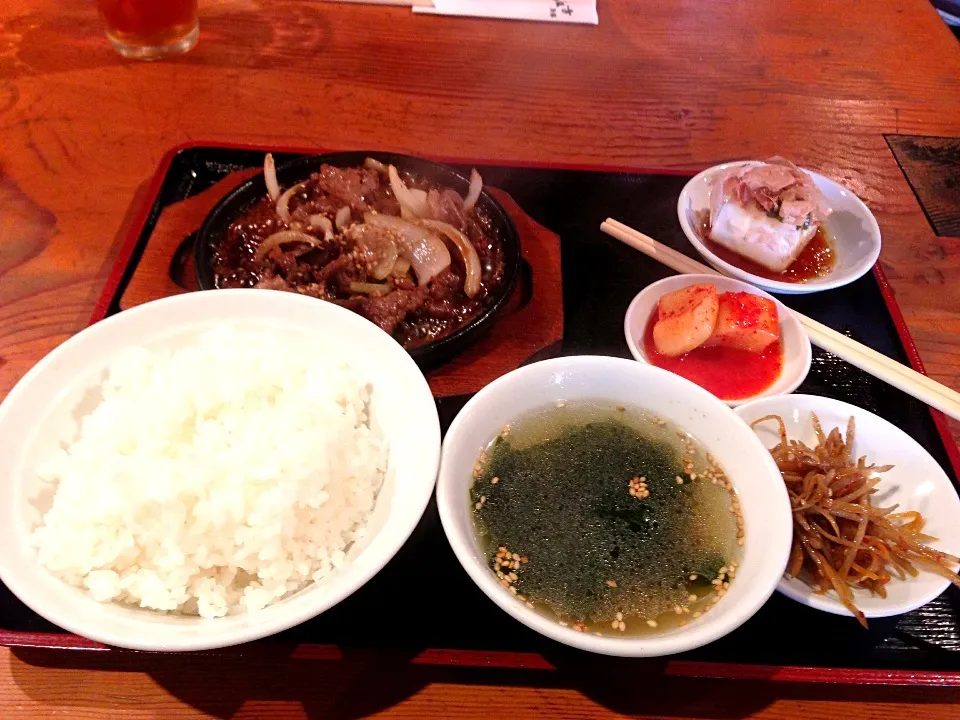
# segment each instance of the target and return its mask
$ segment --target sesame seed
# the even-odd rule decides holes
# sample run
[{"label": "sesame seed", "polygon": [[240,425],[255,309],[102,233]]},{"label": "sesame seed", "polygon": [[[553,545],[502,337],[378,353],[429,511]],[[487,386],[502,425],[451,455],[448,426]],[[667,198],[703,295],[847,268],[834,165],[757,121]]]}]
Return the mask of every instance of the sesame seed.
[{"label": "sesame seed", "polygon": [[683,480],[681,477],[682,476],[677,475],[675,479],[677,484],[682,485],[684,481]]},{"label": "sesame seed", "polygon": [[510,592],[515,595],[516,595],[518,591],[517,591],[516,587],[512,586],[510,586]]},{"label": "sesame seed", "polygon": [[621,632],[625,631],[626,625],[625,627],[625,622],[621,621],[618,624],[618,628]]},{"label": "sesame seed", "polygon": [[475,509],[479,511],[482,507],[482,503],[481,502],[477,502],[475,505]]},{"label": "sesame seed", "polygon": [[623,406],[617,406],[616,409],[621,412],[625,411],[625,407]]},{"label": "sesame seed", "polygon": [[682,615],[683,611],[682,607],[678,605],[674,605],[674,613],[678,615]]},{"label": "sesame seed", "polygon": [[621,612],[617,612],[615,616],[616,620],[619,621],[623,620],[623,613]]},{"label": "sesame seed", "polygon": [[696,602],[698,598],[699,597],[695,594],[690,594],[688,597],[689,602]]},{"label": "sesame seed", "polygon": [[702,614],[703,613],[699,611],[692,614],[694,618],[699,618]]},{"label": "sesame seed", "polygon": [[606,585],[612,588],[616,588],[618,586],[617,585],[616,581],[612,580],[606,580]]},{"label": "sesame seed", "polygon": [[690,474],[690,479],[693,481],[697,479],[697,472],[696,474],[695,472]]},{"label": "sesame seed", "polygon": [[689,576],[689,580],[694,581],[697,579],[697,575],[696,574],[692,574]]},{"label": "sesame seed", "polygon": [[495,485],[499,483],[500,480],[499,477],[494,476],[491,480],[491,484]]},{"label": "sesame seed", "polygon": [[647,620],[646,623],[649,627],[653,628],[657,627],[657,622],[654,620]]},{"label": "sesame seed", "polygon": [[558,620],[558,624],[565,627],[568,626],[568,623],[564,621],[560,620],[559,622]]},{"label": "sesame seed", "polygon": [[557,408],[561,408],[565,406],[565,404],[566,404],[564,400],[557,400],[555,404]]},{"label": "sesame seed", "polygon": [[611,627],[614,629],[618,629],[619,627],[619,621],[615,620],[613,622],[612,620]]}]

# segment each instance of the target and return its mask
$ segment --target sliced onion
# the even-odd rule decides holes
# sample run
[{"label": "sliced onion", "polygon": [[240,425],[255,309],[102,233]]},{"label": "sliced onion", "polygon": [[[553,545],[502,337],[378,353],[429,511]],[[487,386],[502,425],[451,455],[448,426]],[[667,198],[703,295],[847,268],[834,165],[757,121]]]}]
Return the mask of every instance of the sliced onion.
[{"label": "sliced onion", "polygon": [[476,169],[472,169],[470,176],[470,183],[467,195],[464,200],[464,211],[468,213],[473,209],[479,197],[483,185],[482,178]]},{"label": "sliced onion", "polygon": [[422,191],[411,191],[403,182],[394,166],[390,165],[387,169],[391,188],[396,198],[402,209],[404,208],[415,217],[423,217],[428,216],[429,212],[426,200],[426,193]]},{"label": "sliced onion", "polygon": [[388,294],[394,289],[390,284],[382,284],[362,282],[351,282],[349,286],[350,291],[354,293],[360,293],[378,297]]},{"label": "sliced onion", "polygon": [[306,182],[301,182],[289,188],[281,194],[276,203],[276,213],[284,223],[289,224],[291,218],[289,208],[289,201],[294,194],[305,187]]},{"label": "sliced onion", "polygon": [[294,230],[284,230],[270,235],[263,240],[258,247],[255,255],[258,260],[266,256],[271,250],[280,246],[281,244],[293,242],[301,242],[309,244],[315,247],[319,245],[319,240],[315,237],[303,232]]},{"label": "sliced onion", "polygon": [[326,216],[321,213],[317,213],[309,216],[307,219],[310,226],[316,228],[323,230],[325,239],[330,239],[334,236],[333,226],[330,220]]},{"label": "sliced onion", "polygon": [[279,184],[277,179],[274,159],[271,153],[267,153],[264,162],[264,177],[268,195],[273,202],[277,202],[281,194]]},{"label": "sliced onion", "polygon": [[350,226],[349,234],[370,262],[372,266],[369,273],[374,279],[381,280],[387,277],[393,269],[399,256],[399,250],[392,233],[382,228],[364,224]]},{"label": "sliced onion", "polygon": [[418,285],[423,286],[450,265],[451,260],[449,252],[444,242],[427,230],[395,216],[367,212],[365,216],[365,224],[387,230],[395,240],[399,251],[399,255],[409,261],[417,278]]},{"label": "sliced onion", "polygon": [[475,247],[463,233],[448,223],[436,220],[423,219],[420,223],[427,227],[441,232],[449,238],[456,246],[463,258],[466,271],[466,275],[464,283],[464,292],[469,298],[473,298],[480,289],[481,271],[481,264]]},{"label": "sliced onion", "polygon": [[402,257],[398,257],[390,273],[393,277],[404,277],[409,271],[411,266],[409,261]]},{"label": "sliced onion", "polygon": [[387,167],[382,163],[370,157],[367,157],[364,162],[364,167],[368,169],[374,170],[378,172],[383,173],[387,172]]},{"label": "sliced onion", "polygon": [[344,206],[339,209],[335,217],[335,223],[337,228],[341,230],[349,224],[352,218],[351,209],[349,206]]}]

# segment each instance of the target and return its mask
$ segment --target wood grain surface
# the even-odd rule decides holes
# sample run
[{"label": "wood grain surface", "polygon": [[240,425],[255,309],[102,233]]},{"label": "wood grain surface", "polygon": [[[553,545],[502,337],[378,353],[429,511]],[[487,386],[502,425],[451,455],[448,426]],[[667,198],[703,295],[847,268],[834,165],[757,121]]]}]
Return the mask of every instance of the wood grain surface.
[{"label": "wood grain surface", "polygon": [[[883,139],[883,133],[960,136],[960,47],[926,0],[857,3],[850,0],[600,0],[598,28],[415,16],[408,9],[300,0],[201,0],[201,41],[189,56],[152,65],[123,60],[106,43],[92,3],[85,0],[5,0],[0,7],[0,397],[38,358],[85,325],[117,253],[134,202],[167,148],[191,139],[272,145],[368,148],[498,162],[544,161],[592,165],[698,167],[728,159],[782,154],[845,184],[872,206],[885,238],[881,259],[931,376],[960,389],[960,238],[936,237]],[[796,686],[767,683],[672,680],[610,686],[603,676],[408,666],[379,656],[331,662],[83,655],[0,650],[0,717],[96,718],[258,717],[535,717],[846,718],[957,717],[955,690]]]}]

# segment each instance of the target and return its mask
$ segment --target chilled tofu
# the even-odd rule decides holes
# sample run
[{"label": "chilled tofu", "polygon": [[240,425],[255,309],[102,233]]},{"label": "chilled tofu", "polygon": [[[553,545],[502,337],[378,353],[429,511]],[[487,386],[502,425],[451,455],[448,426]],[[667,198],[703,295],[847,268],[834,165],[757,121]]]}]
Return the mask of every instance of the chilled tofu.
[{"label": "chilled tofu", "polygon": [[744,257],[774,272],[782,272],[790,266],[816,234],[819,225],[811,224],[805,228],[786,223],[773,217],[754,205],[744,207],[734,202],[725,202],[711,218],[709,237],[715,242]]},{"label": "chilled tofu", "polygon": [[819,227],[832,211],[812,177],[785,159],[777,157],[764,162],[735,167],[717,174],[711,185],[711,192],[708,237],[733,252],[774,272],[783,272],[792,264],[817,233]]},{"label": "chilled tofu", "polygon": [[718,293],[716,287],[710,284],[699,284],[682,288],[662,296],[659,300],[657,321],[653,329],[653,338],[656,349],[664,355],[675,357],[682,355],[702,345],[712,334],[717,320],[718,310]]},{"label": "chilled tofu", "polygon": [[717,345],[737,348],[756,353],[762,352],[780,337],[779,321],[777,307],[774,301],[746,292],[727,292],[719,295],[716,324],[706,345]]}]

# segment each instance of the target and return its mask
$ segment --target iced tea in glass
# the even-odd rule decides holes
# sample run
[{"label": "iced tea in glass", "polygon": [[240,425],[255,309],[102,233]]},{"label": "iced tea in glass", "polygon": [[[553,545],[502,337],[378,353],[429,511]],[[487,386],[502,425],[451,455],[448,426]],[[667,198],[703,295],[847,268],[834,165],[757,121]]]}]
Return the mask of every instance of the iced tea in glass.
[{"label": "iced tea in glass", "polygon": [[122,56],[143,59],[154,59],[187,52],[196,44],[199,33],[197,13],[197,0],[98,0],[99,12],[105,23],[107,37]]}]

